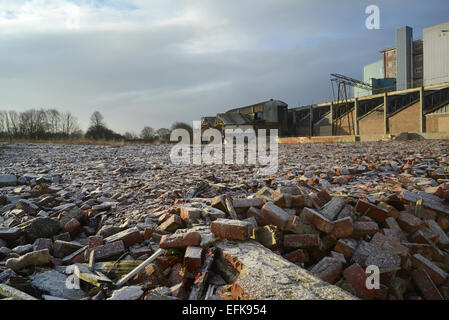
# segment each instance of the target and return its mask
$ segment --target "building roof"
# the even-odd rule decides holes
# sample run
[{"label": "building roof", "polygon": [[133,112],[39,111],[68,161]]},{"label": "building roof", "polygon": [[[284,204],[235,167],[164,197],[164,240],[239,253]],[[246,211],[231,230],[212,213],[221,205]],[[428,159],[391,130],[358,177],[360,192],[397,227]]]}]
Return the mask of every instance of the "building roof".
[{"label": "building roof", "polygon": [[219,113],[217,115],[215,123],[218,121],[222,122],[223,125],[252,125],[254,120],[251,116],[247,114],[231,113]]},{"label": "building roof", "polygon": [[395,46],[393,47],[388,48],[378,51],[382,53],[388,51],[393,50],[398,48]]},{"label": "building roof", "polygon": [[246,106],[242,107],[235,108],[227,111],[227,113],[234,112],[238,111],[238,110],[247,108],[256,107],[262,106],[268,104],[273,104],[287,107],[289,105],[284,102],[279,100],[270,99],[270,100],[265,101],[251,105]]},{"label": "building roof", "polygon": [[205,116],[207,117],[202,117],[202,123],[206,122],[209,126],[213,126],[215,122],[216,118],[215,116]]}]

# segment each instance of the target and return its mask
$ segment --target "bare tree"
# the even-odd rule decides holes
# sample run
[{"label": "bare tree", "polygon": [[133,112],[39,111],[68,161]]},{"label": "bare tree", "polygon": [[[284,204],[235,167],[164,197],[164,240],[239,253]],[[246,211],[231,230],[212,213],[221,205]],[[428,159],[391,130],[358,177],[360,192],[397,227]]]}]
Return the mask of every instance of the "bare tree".
[{"label": "bare tree", "polygon": [[48,123],[49,127],[49,133],[52,133],[50,134],[55,135],[60,131],[61,127],[61,114],[55,109],[48,109],[50,110],[46,110]]},{"label": "bare tree", "polygon": [[97,128],[102,127],[106,127],[105,123],[104,122],[104,118],[100,112],[96,111],[91,115],[90,120],[90,122],[91,126]]},{"label": "bare tree", "polygon": [[134,140],[138,139],[138,135],[136,133],[130,132],[125,132],[123,136],[126,140]]},{"label": "bare tree", "polygon": [[19,114],[15,111],[9,111],[7,115],[7,130],[11,138],[12,137],[17,136],[19,133]]},{"label": "bare tree", "polygon": [[154,129],[149,126],[145,126],[142,130],[140,134],[141,139],[142,139],[146,141],[150,141],[154,140],[155,133]]},{"label": "bare tree", "polygon": [[166,128],[161,128],[157,130],[156,129],[156,134],[159,140],[164,142],[168,142],[170,138],[170,130]]},{"label": "bare tree", "polygon": [[61,114],[61,131],[63,135],[67,137],[72,135],[79,130],[78,122],[76,118],[70,112],[66,112]]}]

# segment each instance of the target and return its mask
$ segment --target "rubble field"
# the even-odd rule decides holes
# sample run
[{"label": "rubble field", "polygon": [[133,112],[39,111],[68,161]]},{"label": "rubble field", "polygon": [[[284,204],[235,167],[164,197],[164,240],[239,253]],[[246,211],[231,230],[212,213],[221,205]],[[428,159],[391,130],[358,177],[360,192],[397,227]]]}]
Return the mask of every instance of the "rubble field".
[{"label": "rubble field", "polygon": [[[47,300],[144,300],[319,299],[436,300],[449,299],[449,141],[423,140],[318,144],[279,145],[279,168],[275,175],[263,176],[258,165],[204,165],[176,166],[170,160],[171,145],[125,146],[90,146],[0,143],[0,300]],[[374,266],[374,275],[366,271]],[[376,269],[379,281],[376,286]]]}]

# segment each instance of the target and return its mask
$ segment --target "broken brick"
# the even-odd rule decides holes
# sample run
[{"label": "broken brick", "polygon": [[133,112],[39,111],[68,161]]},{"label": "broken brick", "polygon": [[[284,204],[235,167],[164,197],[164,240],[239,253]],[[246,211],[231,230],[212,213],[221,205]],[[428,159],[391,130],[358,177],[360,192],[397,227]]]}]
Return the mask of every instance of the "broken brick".
[{"label": "broken brick", "polygon": [[414,254],[412,257],[412,261],[416,268],[424,268],[432,280],[436,285],[440,285],[444,283],[449,276],[448,274],[432,262],[420,254]]},{"label": "broken brick", "polygon": [[353,224],[353,234],[352,232],[353,237],[360,238],[358,237],[363,237],[366,235],[372,236],[373,235],[379,231],[379,227],[378,227],[377,223],[373,222],[358,221]]},{"label": "broken brick", "polygon": [[350,217],[347,217],[340,219],[333,222],[334,227],[330,235],[334,236],[337,239],[341,238],[345,238],[351,236],[353,232],[353,223],[351,218]]},{"label": "broken brick", "polygon": [[186,270],[186,272],[193,274],[195,274],[201,271],[201,262],[202,248],[200,247],[188,246],[186,250],[184,257],[184,266]]},{"label": "broken brick", "polygon": [[333,284],[341,272],[343,267],[343,263],[339,260],[331,257],[325,257],[319,261],[310,271],[310,272],[318,277],[324,281],[329,282],[327,283]]},{"label": "broken brick", "polygon": [[284,245],[285,247],[296,248],[305,248],[318,247],[320,244],[320,238],[318,235],[314,234],[290,234],[284,236]]},{"label": "broken brick", "polygon": [[362,299],[369,300],[376,298],[376,290],[368,289],[366,285],[367,276],[365,272],[359,264],[355,263],[343,271],[343,275],[346,280],[352,285],[355,290],[357,296]]},{"label": "broken brick", "polygon": [[201,235],[197,232],[188,232],[184,233],[168,235],[164,235],[162,236],[159,244],[160,248],[174,248],[181,247],[196,246],[200,245],[201,241]]},{"label": "broken brick", "polygon": [[388,216],[388,211],[363,200],[358,200],[358,201],[355,208],[358,212],[365,214],[369,217],[379,222],[384,222]]},{"label": "broken brick", "polygon": [[271,224],[275,225],[283,231],[291,219],[291,216],[289,215],[282,209],[273,203],[269,202],[268,202],[262,207],[261,212],[262,216],[265,223],[266,224]]},{"label": "broken brick", "polygon": [[424,226],[424,221],[423,221],[417,217],[406,212],[401,212],[397,220],[398,223],[402,230],[403,230],[409,233],[413,233],[417,231]]},{"label": "broken brick", "polygon": [[422,294],[426,300],[444,300],[441,294],[431,279],[429,275],[425,270],[421,268],[413,271],[412,274],[413,279]]},{"label": "broken brick", "polygon": [[328,233],[332,232],[334,225],[332,222],[316,211],[314,209],[310,208],[304,208],[301,213],[300,217],[307,221],[311,223],[319,230]]},{"label": "broken brick", "polygon": [[252,233],[252,226],[250,222],[230,219],[225,219],[219,218],[211,223],[211,231],[215,236],[219,238],[239,240],[248,240]]}]

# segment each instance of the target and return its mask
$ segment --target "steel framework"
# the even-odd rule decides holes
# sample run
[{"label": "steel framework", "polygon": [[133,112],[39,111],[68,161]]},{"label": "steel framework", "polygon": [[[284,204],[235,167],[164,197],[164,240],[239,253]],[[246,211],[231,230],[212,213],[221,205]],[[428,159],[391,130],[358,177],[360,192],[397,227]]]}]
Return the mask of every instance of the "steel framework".
[{"label": "steel framework", "polygon": [[[332,89],[334,101],[336,101],[335,109],[333,113],[335,116],[335,124],[332,131],[333,135],[356,135],[355,131],[354,116],[350,106],[349,99],[350,99],[349,94],[349,87],[356,87],[367,90],[380,89],[373,86],[372,85],[356,79],[339,74],[333,73],[330,78]],[[347,119],[348,127],[347,133],[343,128],[342,123],[345,118]],[[333,119],[330,120],[333,122]],[[355,109],[355,103],[354,106]]]}]

